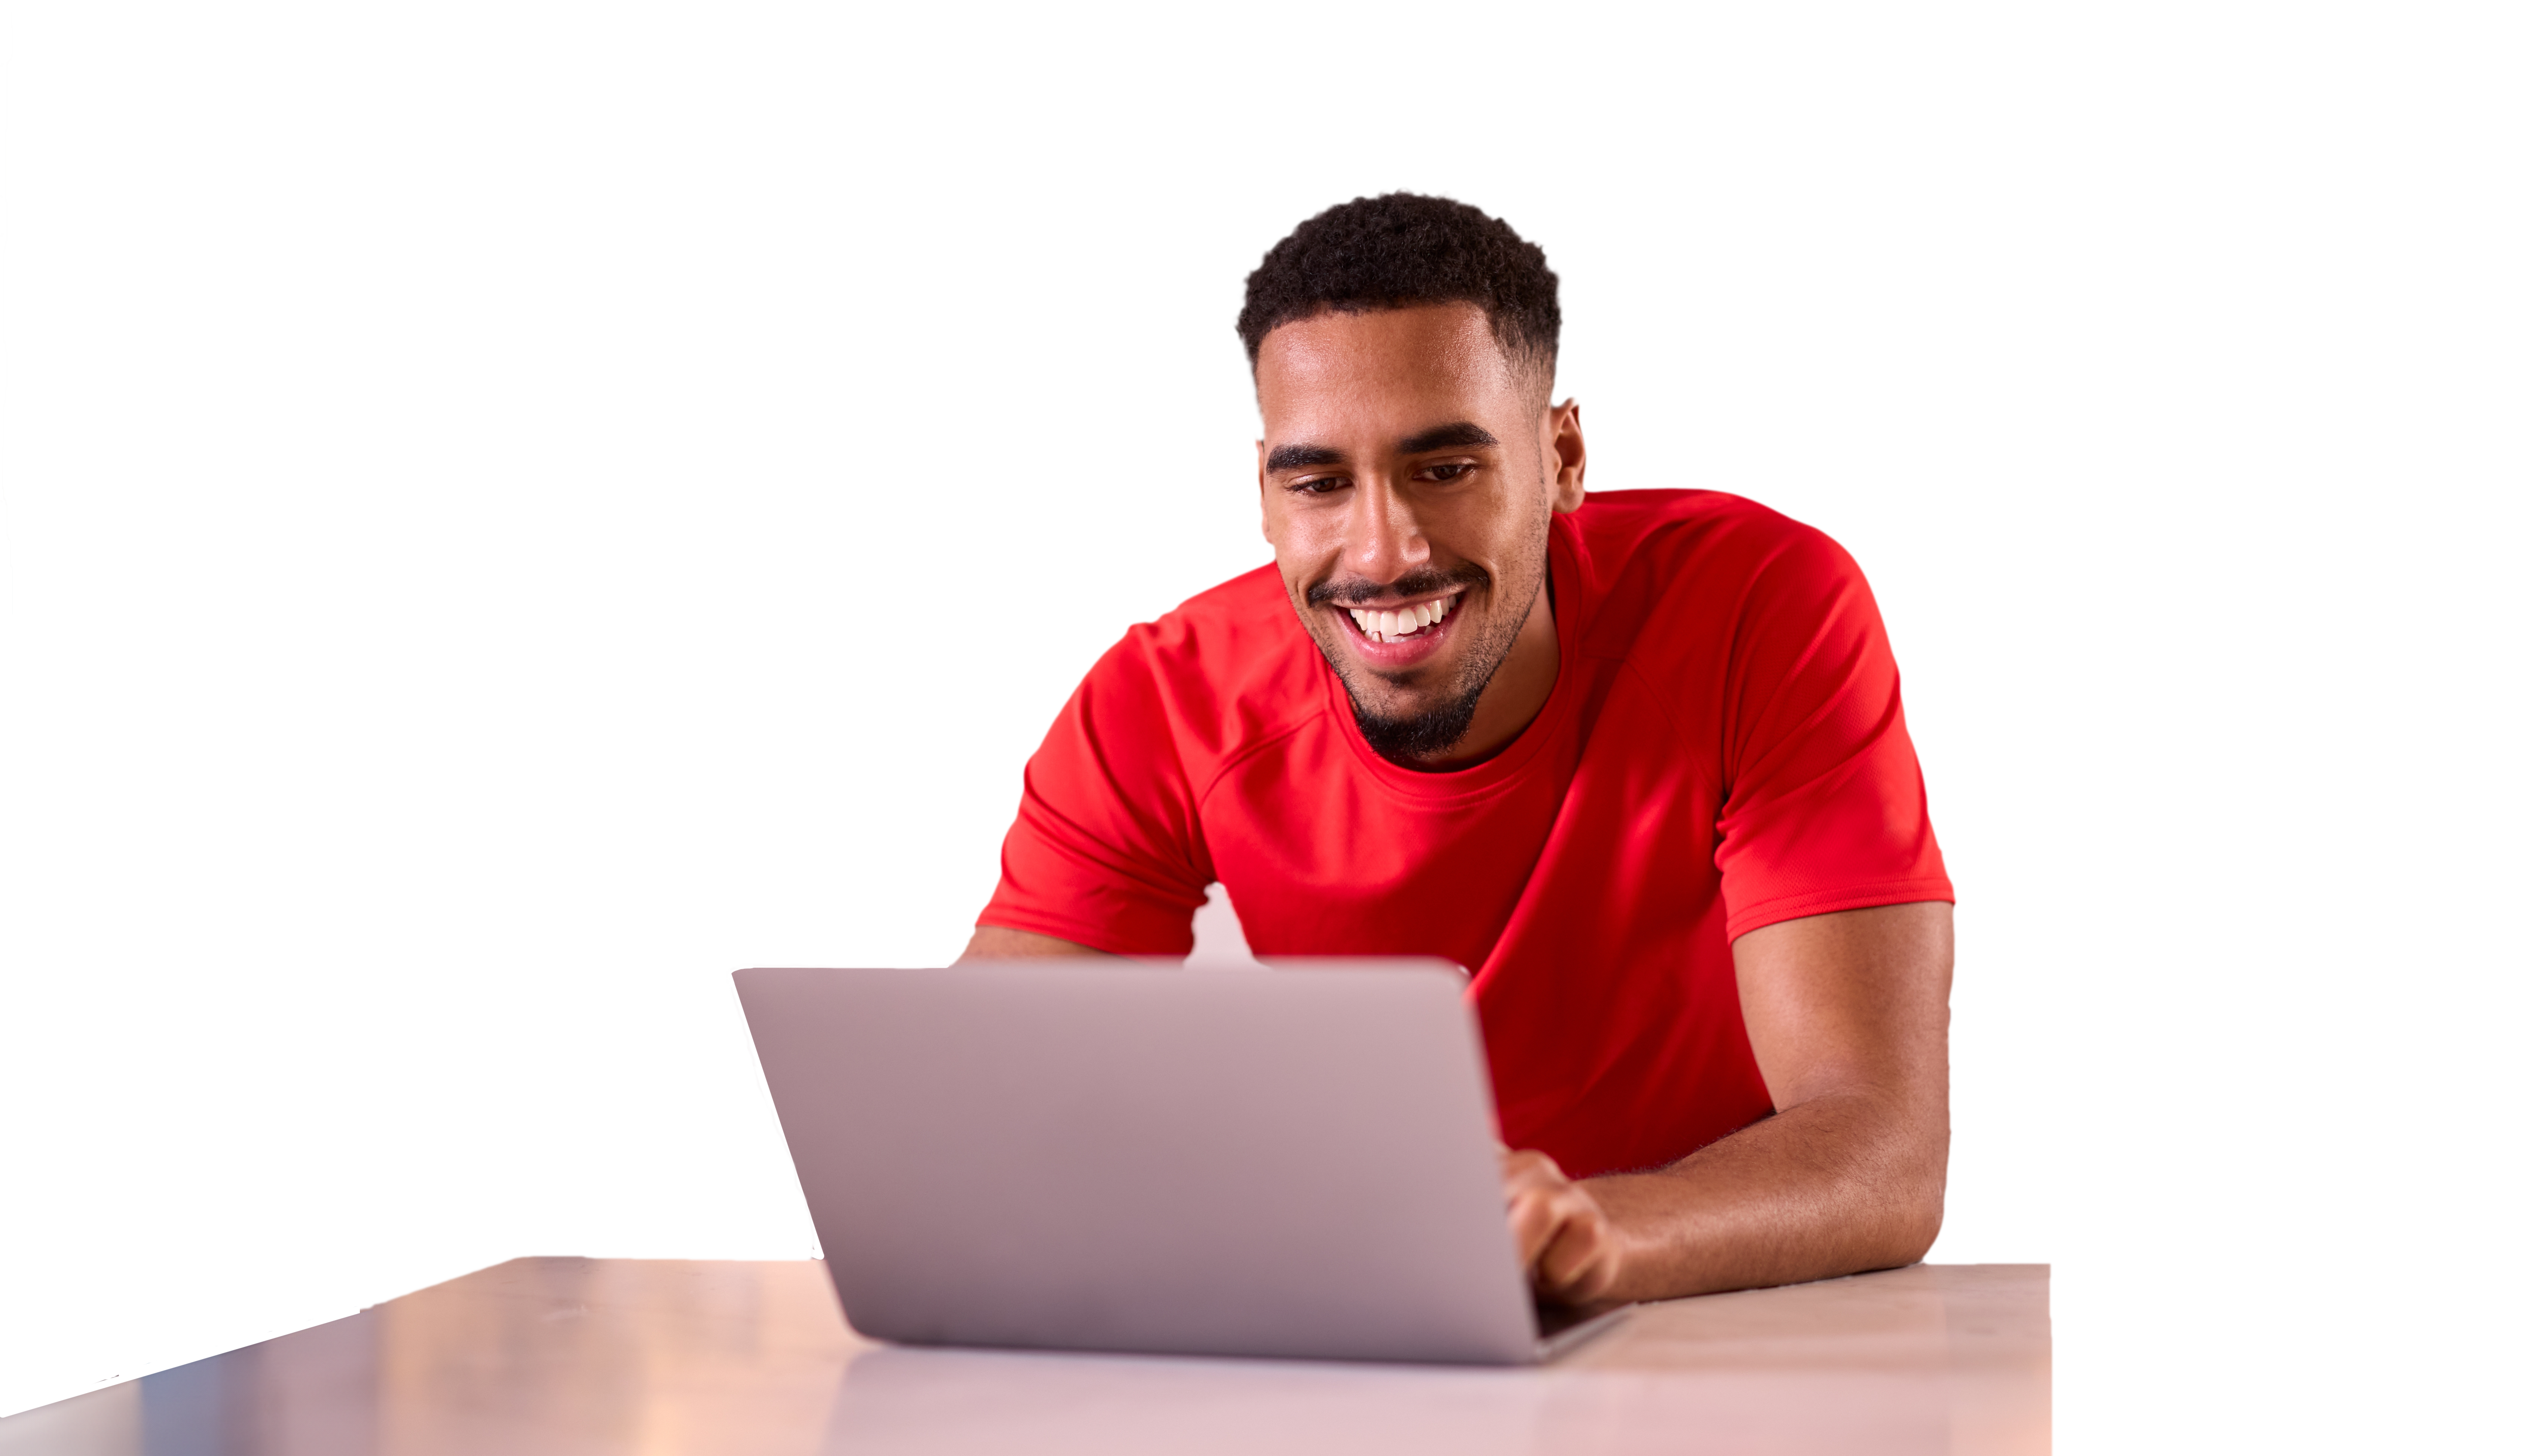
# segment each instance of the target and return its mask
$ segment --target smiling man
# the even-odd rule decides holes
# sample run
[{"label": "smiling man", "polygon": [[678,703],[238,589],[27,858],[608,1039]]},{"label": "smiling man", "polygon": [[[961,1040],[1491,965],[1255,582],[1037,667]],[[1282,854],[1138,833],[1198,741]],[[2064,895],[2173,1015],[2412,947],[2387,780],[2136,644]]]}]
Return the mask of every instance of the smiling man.
[{"label": "smiling man", "polygon": [[1559,1300],[1643,1299],[1813,1278],[1914,1262],[1940,1228],[1948,1131],[1946,1055],[1952,895],[1933,835],[1884,630],[1860,571],[1827,537],[1738,497],[1689,489],[1587,494],[1581,411],[1550,402],[1560,316],[1544,255],[1499,220],[1448,199],[1396,194],[1338,205],[1302,225],[1251,275],[1239,320],[1263,420],[1258,491],[1274,561],[1133,630],[1094,666],[1027,767],[1024,801],[967,956],[1186,953],[1207,885],[1223,881],[1253,950],[1265,956],[1438,956],[1469,966],[1502,1120],[1512,1235],[1541,1291]]}]

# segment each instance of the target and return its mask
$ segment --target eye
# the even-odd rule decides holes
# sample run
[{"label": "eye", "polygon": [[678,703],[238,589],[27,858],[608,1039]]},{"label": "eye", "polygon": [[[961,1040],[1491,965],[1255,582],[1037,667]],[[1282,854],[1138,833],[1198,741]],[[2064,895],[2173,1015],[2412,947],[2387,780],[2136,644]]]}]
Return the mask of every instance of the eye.
[{"label": "eye", "polygon": [[1471,461],[1459,461],[1430,466],[1416,473],[1415,479],[1443,484],[1462,479],[1474,473],[1478,467]]},{"label": "eye", "polygon": [[1329,476],[1291,481],[1284,488],[1292,493],[1325,495],[1344,488],[1350,484],[1350,478]]}]

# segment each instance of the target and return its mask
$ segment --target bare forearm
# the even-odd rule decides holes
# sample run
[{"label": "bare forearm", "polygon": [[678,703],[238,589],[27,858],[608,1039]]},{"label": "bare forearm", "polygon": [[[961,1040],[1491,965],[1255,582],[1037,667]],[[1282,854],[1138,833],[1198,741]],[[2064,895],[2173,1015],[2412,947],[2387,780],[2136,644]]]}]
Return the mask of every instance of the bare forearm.
[{"label": "bare forearm", "polygon": [[1932,1245],[1942,1219],[1948,1132],[1941,1108],[1911,1108],[1868,1090],[1836,1092],[1802,1103],[1656,1172],[1592,1178],[1583,1185],[1611,1219],[1624,1248],[1619,1280],[1609,1297],[1649,1299],[1794,1282],[1913,1263]]},{"label": "bare forearm", "polygon": [[976,929],[959,959],[1003,959],[1076,956],[1095,956],[1104,954],[1060,938],[994,925],[979,925]]},{"label": "bare forearm", "polygon": [[1908,1263],[1923,1257],[1940,1229],[1948,1139],[1948,1000],[1952,958],[1950,906],[1927,902],[1838,912],[1766,926],[1733,942],[1744,1019],[1762,1077],[1779,1112],[1659,1172],[1589,1179],[1583,1186],[1616,1233],[1621,1256],[1608,1297],[1656,1298],[1825,1277]]}]

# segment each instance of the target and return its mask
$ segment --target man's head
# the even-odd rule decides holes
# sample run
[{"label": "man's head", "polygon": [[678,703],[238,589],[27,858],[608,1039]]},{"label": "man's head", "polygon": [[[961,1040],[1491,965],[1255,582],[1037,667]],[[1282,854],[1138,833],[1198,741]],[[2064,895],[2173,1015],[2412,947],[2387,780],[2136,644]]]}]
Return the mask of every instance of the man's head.
[{"label": "man's head", "polygon": [[[1250,278],[1238,328],[1252,361],[1265,433],[1257,448],[1264,528],[1298,616],[1349,692],[1364,734],[1383,755],[1414,766],[1499,747],[1507,733],[1476,743],[1497,695],[1515,700],[1521,726],[1540,704],[1553,672],[1551,619],[1542,602],[1550,516],[1580,504],[1584,459],[1576,408],[1549,406],[1559,326],[1555,279],[1540,251],[1501,222],[1460,202],[1402,194],[1359,199],[1316,215],[1273,249]],[[1506,664],[1528,683],[1494,687]]]}]

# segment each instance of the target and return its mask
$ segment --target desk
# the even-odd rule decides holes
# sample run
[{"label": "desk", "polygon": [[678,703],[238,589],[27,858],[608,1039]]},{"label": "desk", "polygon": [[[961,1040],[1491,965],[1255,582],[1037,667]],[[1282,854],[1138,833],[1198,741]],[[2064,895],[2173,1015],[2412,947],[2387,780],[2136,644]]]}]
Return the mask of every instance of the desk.
[{"label": "desk", "polygon": [[585,1453],[814,1456],[818,1453],[1355,1453],[1905,1452],[2045,1453],[2049,1448],[2048,1268],[2044,1265],[1924,1265],[1802,1286],[1685,1299],[1636,1309],[1625,1326],[1547,1368],[1512,1370],[945,1350],[877,1345],[844,1328],[820,1264],[545,1259],[516,1260],[306,1331],[0,1420],[0,1456],[580,1456]]}]

